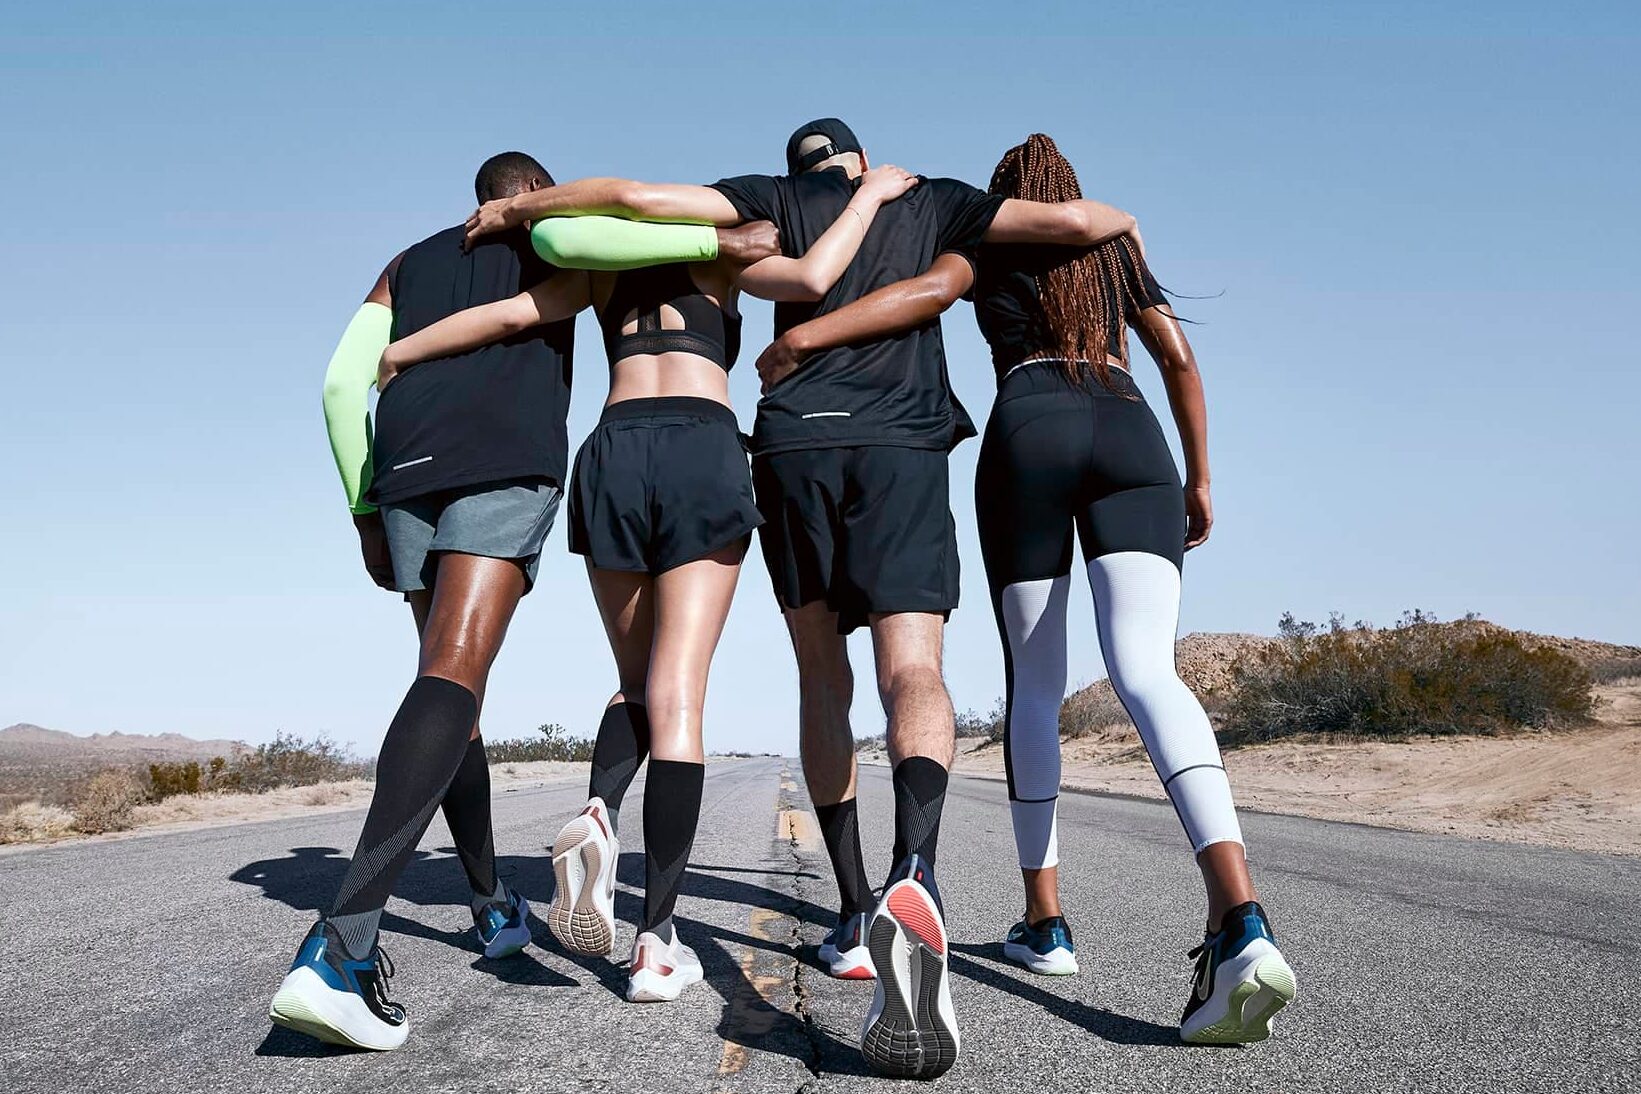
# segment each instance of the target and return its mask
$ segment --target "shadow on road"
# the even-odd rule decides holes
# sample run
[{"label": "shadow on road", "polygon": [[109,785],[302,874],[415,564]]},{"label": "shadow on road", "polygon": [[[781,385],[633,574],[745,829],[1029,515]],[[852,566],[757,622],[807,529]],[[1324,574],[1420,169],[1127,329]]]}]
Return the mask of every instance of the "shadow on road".
[{"label": "shadow on road", "polygon": [[1020,978],[1031,974],[1018,971],[1010,962],[1006,968],[997,968],[981,961],[1004,964],[1002,943],[990,942],[981,944],[952,944],[950,966],[953,971],[973,981],[1016,996],[1107,1041],[1119,1044],[1192,1047],[1181,1041],[1178,1028],[1123,1015],[1045,991]]},{"label": "shadow on road", "polygon": [[[736,944],[815,964],[807,948],[766,939],[680,916],[675,921],[683,938],[698,950],[707,983],[725,1002],[718,1032],[725,1040],[744,1047],[798,1058],[808,1066],[818,1058],[829,1065],[825,1070],[851,1075],[859,1053],[790,1013],[771,1006],[727,945]],[[266,898],[315,916],[333,899],[349,861],[337,847],[293,847],[286,856],[249,862],[229,875],[232,882],[259,887]],[[771,888],[722,874],[815,876],[807,872],[691,864],[681,885],[681,896],[750,908],[768,908],[794,918],[830,926],[835,915],[829,910]],[[464,875],[451,847],[415,853],[394,889],[394,896],[420,906],[466,905],[470,897]],[[544,912],[555,887],[549,855],[505,855],[497,857],[497,874]],[[566,952],[552,937],[539,915],[532,922],[532,942],[578,967],[612,996],[622,997],[627,983],[622,957],[596,957]],[[585,985],[543,964],[529,951],[502,961],[475,957],[472,968],[522,986],[565,988]],[[616,890],[616,918],[629,924],[642,918],[645,865],[642,853],[622,853],[617,864],[617,882],[641,892]],[[262,1056],[319,1057],[350,1052],[274,1027],[255,1051]],[[448,931],[390,912],[382,917],[383,932],[441,942],[464,950],[472,947],[469,931]],[[290,941],[294,947],[307,923],[293,923]]]}]

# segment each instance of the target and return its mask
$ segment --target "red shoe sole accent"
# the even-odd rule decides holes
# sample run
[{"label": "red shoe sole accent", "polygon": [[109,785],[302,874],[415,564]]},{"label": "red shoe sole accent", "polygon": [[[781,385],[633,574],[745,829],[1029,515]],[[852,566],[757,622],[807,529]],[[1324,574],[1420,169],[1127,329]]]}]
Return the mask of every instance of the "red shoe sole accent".
[{"label": "red shoe sole accent", "polygon": [[869,980],[874,979],[874,975],[870,969],[863,967],[858,967],[836,974],[832,974],[834,979],[855,980]]},{"label": "red shoe sole accent", "polygon": [[907,885],[899,888],[888,897],[888,907],[898,921],[917,935],[922,942],[937,953],[944,955],[946,942],[944,934],[935,911],[928,898],[919,891],[914,892],[914,886]]}]

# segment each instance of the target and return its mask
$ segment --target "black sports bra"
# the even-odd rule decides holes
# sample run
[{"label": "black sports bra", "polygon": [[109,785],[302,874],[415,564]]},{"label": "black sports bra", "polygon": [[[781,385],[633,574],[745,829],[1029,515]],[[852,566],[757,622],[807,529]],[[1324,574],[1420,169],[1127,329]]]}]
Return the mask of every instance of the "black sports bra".
[{"label": "black sports bra", "polygon": [[[978,327],[990,347],[999,382],[1013,366],[1042,353],[1056,343],[1040,301],[1039,279],[1058,266],[1088,254],[1090,249],[1038,244],[987,244],[980,249],[972,295]],[[1122,282],[1114,281],[1111,271],[1102,265],[1099,271],[1109,294],[1126,289],[1130,314],[1168,303],[1165,294],[1145,264],[1136,264],[1127,247],[1115,249]],[[1109,357],[1122,358],[1125,334],[1110,315],[1107,335]]]},{"label": "black sports bra", "polygon": [[[598,313],[610,364],[631,356],[683,351],[709,359],[728,372],[734,364],[740,348],[742,316],[725,311],[697,288],[687,264],[678,263],[619,272],[609,300]],[[670,306],[683,317],[684,329],[663,329],[661,315],[662,306]],[[637,313],[637,329],[631,333],[621,332],[628,316]]]}]

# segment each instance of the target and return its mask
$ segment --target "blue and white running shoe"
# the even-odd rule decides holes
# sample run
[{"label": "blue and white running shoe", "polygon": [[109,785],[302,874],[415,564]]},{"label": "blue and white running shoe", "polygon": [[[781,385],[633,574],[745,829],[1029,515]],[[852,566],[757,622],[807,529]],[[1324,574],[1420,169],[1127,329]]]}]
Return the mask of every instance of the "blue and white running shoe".
[{"label": "blue and white running shoe", "polygon": [[520,953],[532,939],[528,919],[530,909],[527,900],[509,889],[506,902],[492,902],[474,914],[476,933],[486,958],[501,958]]},{"label": "blue and white running shoe", "polygon": [[1078,968],[1070,926],[1062,916],[1052,916],[1033,925],[1022,919],[1010,928],[1003,945],[1004,954],[1007,959],[1022,965],[1032,972],[1044,975],[1068,975],[1078,973]]},{"label": "blue and white running shoe", "polygon": [[1189,954],[1197,960],[1193,988],[1181,1020],[1181,1037],[1187,1042],[1214,1044],[1231,1044],[1261,1041],[1269,1036],[1271,1018],[1296,996],[1296,977],[1277,948],[1268,921],[1259,903],[1247,902],[1226,912],[1220,931],[1205,935],[1203,943]]},{"label": "blue and white running shoe", "polygon": [[379,945],[365,961],[350,958],[335,930],[322,920],[309,932],[270,1006],[269,1017],[274,1024],[312,1036],[324,1042],[366,1049],[387,1051],[402,1046],[410,1029],[405,1009],[388,998],[386,981],[394,975],[393,965]]}]

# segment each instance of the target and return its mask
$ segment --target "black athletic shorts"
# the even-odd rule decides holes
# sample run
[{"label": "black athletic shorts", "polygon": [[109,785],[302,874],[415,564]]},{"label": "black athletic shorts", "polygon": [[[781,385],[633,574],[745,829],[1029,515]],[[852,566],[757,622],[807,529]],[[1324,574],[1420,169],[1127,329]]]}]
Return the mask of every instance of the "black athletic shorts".
[{"label": "black athletic shorts", "polygon": [[711,400],[686,396],[627,400],[606,406],[599,422],[577,453],[568,499],[571,551],[588,557],[594,568],[658,574],[743,541],[762,522],[754,502],[747,458],[732,410]]},{"label": "black athletic shorts", "polygon": [[784,606],[794,609],[821,600],[839,615],[839,631],[846,634],[863,625],[872,613],[923,612],[949,615],[959,601],[959,563],[954,523],[949,506],[947,452],[894,446],[861,446],[788,451],[757,457],[752,465],[758,505],[765,521],[759,537],[776,596]]}]

